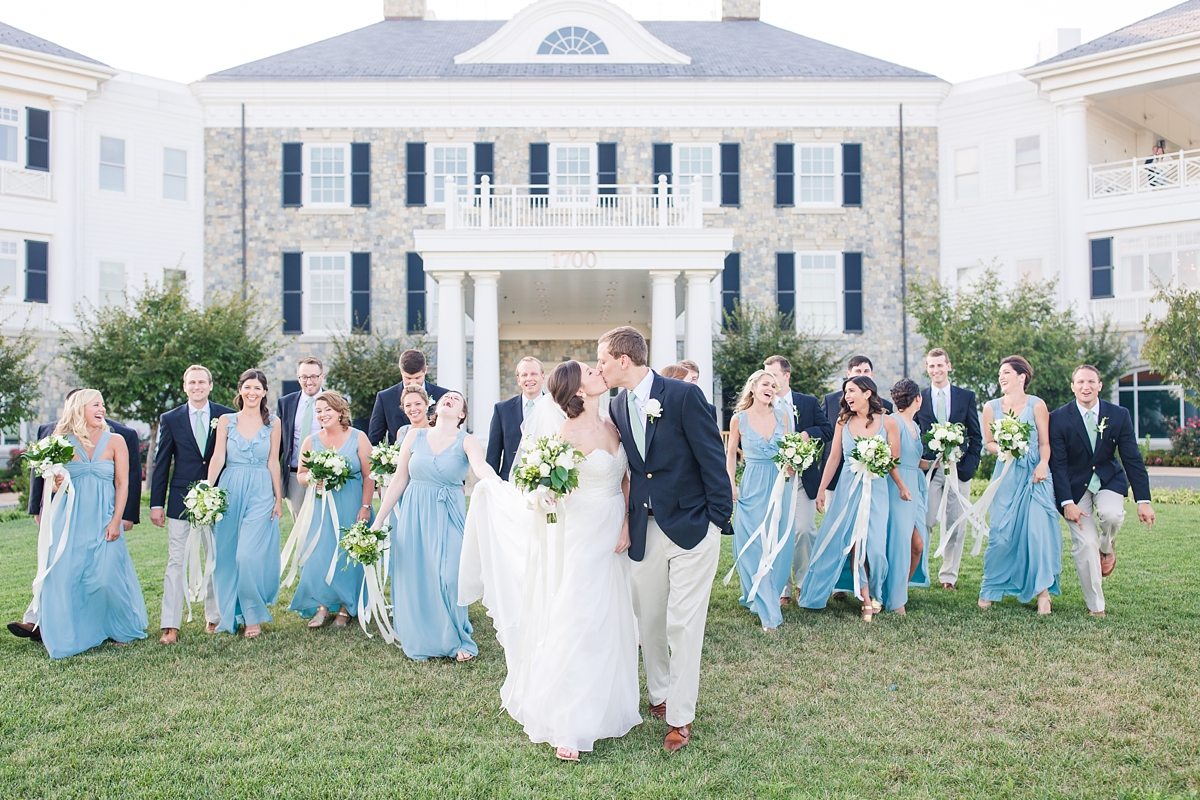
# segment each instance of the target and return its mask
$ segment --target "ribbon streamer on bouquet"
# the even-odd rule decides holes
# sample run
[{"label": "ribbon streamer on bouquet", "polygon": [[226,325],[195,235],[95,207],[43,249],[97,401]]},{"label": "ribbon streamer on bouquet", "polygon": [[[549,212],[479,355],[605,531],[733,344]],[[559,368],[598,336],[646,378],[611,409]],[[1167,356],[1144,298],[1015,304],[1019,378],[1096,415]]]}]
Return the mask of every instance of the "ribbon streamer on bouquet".
[{"label": "ribbon streamer on bouquet", "polygon": [[[192,622],[192,611],[191,604],[203,600],[206,577],[211,580],[215,570],[215,540],[212,525],[190,525],[184,552],[183,572],[185,577],[185,597],[187,602],[188,622]],[[201,560],[201,548],[203,544],[205,559]]]},{"label": "ribbon streamer on bouquet", "polygon": [[[333,528],[334,546],[331,561],[325,577],[325,584],[330,585],[333,579],[338,561],[342,551],[340,546],[341,526],[336,502],[329,499],[331,492],[322,493],[322,498],[324,506],[321,519],[324,520],[324,508],[329,510]],[[305,562],[315,547],[319,538],[319,531],[309,546],[304,558]]]},{"label": "ribbon streamer on bouquet", "polygon": [[956,522],[954,529],[955,531],[960,521],[966,518],[970,508],[969,499],[963,496],[957,478],[957,460],[947,462],[942,465],[940,457],[925,476],[927,492],[930,488],[933,477],[938,470],[942,470],[944,477],[943,489],[936,518],[942,532],[941,546],[934,557],[940,557],[951,532],[947,527],[948,509],[948,503],[951,492],[955,497],[963,513]]},{"label": "ribbon streamer on bouquet", "polygon": [[[769,573],[789,538],[793,536],[796,505],[801,482],[798,474],[789,480],[785,469],[781,468],[772,487],[764,520],[754,531],[738,553],[733,566],[722,581],[725,585],[729,584],[743,555],[754,541],[762,539],[760,560],[752,579],[752,584],[746,595],[745,601],[748,605],[753,603],[761,583]],[[781,527],[779,523],[782,516],[783,500],[788,483],[792,484],[791,502],[786,523]]]},{"label": "ribbon streamer on bouquet", "polygon": [[999,489],[1009,472],[1015,458],[1003,450],[997,457],[1004,464],[999,477],[991,481],[980,499],[968,508],[965,513],[944,536],[934,557],[941,557],[950,538],[959,525],[968,523],[976,530],[971,555],[978,556],[982,549],[983,540],[988,537],[990,530],[986,516]]},{"label": "ribbon streamer on bouquet", "polygon": [[[75,497],[69,472],[64,465],[55,464],[40,474],[46,484],[43,492],[38,539],[38,568],[32,587],[33,598],[28,611],[34,616],[35,624],[40,624],[40,593],[46,577],[65,551],[71,527]],[[55,523],[60,514],[62,518],[62,533],[52,557],[50,553]],[[64,478],[58,491],[53,491],[53,480],[60,475]]]},{"label": "ribbon streamer on bouquet", "polygon": [[[869,470],[866,464],[851,457],[849,464],[853,479],[849,491],[851,495],[861,483],[862,489],[849,544],[843,551],[843,555],[847,555],[859,545],[855,553],[853,568],[855,595],[861,597],[861,569],[865,563],[865,548],[869,527],[872,496],[872,482],[879,477]],[[815,562],[824,551],[832,540],[832,535],[840,526],[849,509],[848,505],[842,508],[838,516],[830,527],[830,535],[825,538],[810,558],[810,563]]]},{"label": "ribbon streamer on bouquet", "polygon": [[366,628],[374,618],[382,639],[389,645],[398,640],[389,618],[383,588],[377,568],[379,561],[375,564],[364,565],[364,576],[358,604],[357,615],[360,626],[368,638],[374,637]]},{"label": "ribbon streamer on bouquet", "polygon": [[300,510],[294,517],[293,528],[284,546],[281,557],[281,576],[286,569],[286,577],[282,579],[282,585],[291,587],[297,576],[298,570],[303,562],[302,555],[305,551],[307,536],[311,524],[315,502],[315,486],[309,485],[306,490]]}]

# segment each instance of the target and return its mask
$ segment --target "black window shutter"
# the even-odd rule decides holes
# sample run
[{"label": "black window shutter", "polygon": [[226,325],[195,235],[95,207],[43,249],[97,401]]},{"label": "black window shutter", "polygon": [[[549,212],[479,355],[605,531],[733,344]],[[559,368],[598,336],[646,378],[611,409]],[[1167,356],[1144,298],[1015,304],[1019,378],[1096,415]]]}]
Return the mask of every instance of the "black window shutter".
[{"label": "black window shutter", "polygon": [[1112,238],[1103,238],[1090,240],[1091,286],[1091,298],[1110,298],[1114,296],[1113,291]]},{"label": "black window shutter", "polygon": [[777,266],[777,302],[779,314],[784,315],[794,314],[796,294],[795,287],[795,253],[776,253]]},{"label": "black window shutter", "polygon": [[494,165],[494,143],[488,142],[479,142],[474,144],[474,157],[475,165],[474,180],[476,187],[482,183],[482,178],[485,174],[493,186],[495,182]]},{"label": "black window shutter", "polygon": [[351,143],[351,205],[357,207],[370,207],[371,201],[371,168],[370,143]]},{"label": "black window shutter", "polygon": [[303,145],[299,143],[283,143],[282,186],[282,207],[300,207],[302,203],[302,173]]},{"label": "black window shutter", "polygon": [[[530,143],[529,148],[529,184],[534,187],[549,187],[549,143]],[[533,188],[530,194],[539,195],[548,195],[548,188],[543,189]]]},{"label": "black window shutter", "polygon": [[843,258],[844,333],[862,333],[863,327],[862,253],[854,252],[845,252]]},{"label": "black window shutter", "polygon": [[49,112],[46,110],[26,107],[27,147],[26,168],[36,170],[49,171]]},{"label": "black window shutter", "polygon": [[370,333],[371,329],[370,314],[370,295],[371,253],[351,253],[352,276],[351,290],[352,332]]},{"label": "black window shutter", "polygon": [[843,143],[842,148],[843,194],[843,206],[862,206],[862,178],[861,155],[862,144],[856,143]]},{"label": "black window shutter", "polygon": [[[721,293],[723,314],[732,314],[740,299],[740,253],[728,253],[724,261],[724,268],[722,274],[722,289]],[[723,328],[727,321],[723,320]]]},{"label": "black window shutter", "polygon": [[408,142],[406,146],[406,206],[426,206],[426,153],[425,142]]},{"label": "black window shutter", "polygon": [[302,305],[303,301],[302,294],[302,254],[298,252],[283,253],[283,334],[299,334],[303,333]]},{"label": "black window shutter", "polygon": [[795,183],[794,178],[794,145],[789,143],[776,143],[775,148],[775,207],[787,207],[794,206]]},{"label": "black window shutter", "polygon": [[720,154],[721,206],[740,206],[740,145],[736,143],[721,143],[720,148]]},{"label": "black window shutter", "polygon": [[672,163],[672,145],[669,143],[657,143],[652,145],[652,151],[653,183],[657,186],[660,175],[665,175],[669,185],[673,182]]},{"label": "black window shutter", "polygon": [[25,274],[25,302],[48,303],[48,242],[25,240],[26,269]]},{"label": "black window shutter", "polygon": [[406,278],[407,324],[406,329],[409,334],[426,332],[425,310],[426,306],[425,276],[422,257],[418,253],[408,252],[406,256]]},{"label": "black window shutter", "polygon": [[598,194],[616,194],[617,172],[617,143],[597,143],[597,174]]}]

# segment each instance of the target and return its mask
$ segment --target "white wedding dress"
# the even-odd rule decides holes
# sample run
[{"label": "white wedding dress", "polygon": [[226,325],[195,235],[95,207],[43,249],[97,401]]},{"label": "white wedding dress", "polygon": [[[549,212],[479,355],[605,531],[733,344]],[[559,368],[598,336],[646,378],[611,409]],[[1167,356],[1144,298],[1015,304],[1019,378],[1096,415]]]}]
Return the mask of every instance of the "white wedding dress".
[{"label": "white wedding dress", "polygon": [[627,554],[614,552],[626,514],[621,485],[628,465],[622,448],[616,456],[596,449],[579,466],[579,488],[559,503],[558,524],[547,526],[528,508],[524,497],[510,484],[492,480],[479,483],[474,490],[467,519],[460,573],[460,602],[464,605],[481,598],[494,622],[508,665],[508,675],[501,691],[502,705],[523,727],[532,742],[589,752],[597,739],[621,737],[639,723],[638,636],[632,601],[630,561]]}]

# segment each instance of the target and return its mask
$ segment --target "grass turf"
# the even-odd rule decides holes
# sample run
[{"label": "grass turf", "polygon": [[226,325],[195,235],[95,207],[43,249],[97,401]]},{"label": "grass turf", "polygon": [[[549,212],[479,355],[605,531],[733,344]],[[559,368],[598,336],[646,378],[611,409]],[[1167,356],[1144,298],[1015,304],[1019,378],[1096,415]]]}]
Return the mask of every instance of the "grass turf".
[{"label": "grass turf", "polygon": [[[283,590],[275,621],[259,640],[203,635],[201,608],[173,648],[156,645],[166,532],[143,523],[127,535],[153,624],[147,641],[112,644],[54,663],[39,646],[3,634],[0,659],[7,688],[0,696],[0,797],[586,797],[725,798],[820,797],[1197,797],[1200,789],[1200,700],[1197,531],[1200,508],[1159,506],[1159,524],[1149,536],[1136,525],[1131,506],[1115,574],[1105,581],[1109,618],[1088,618],[1068,551],[1064,551],[1063,591],[1049,619],[1010,599],[984,613],[975,607],[982,560],[966,556],[959,591],[913,590],[906,619],[885,613],[869,626],[857,620],[857,604],[834,601],[824,613],[787,608],[780,632],[768,636],[737,602],[737,587],[715,584],[708,625],[698,714],[691,746],[675,756],[661,750],[666,725],[649,718],[621,740],[603,741],[577,765],[559,764],[548,746],[534,746],[498,707],[505,662],[481,607],[470,610],[481,657],[463,666],[446,660],[416,663],[356,628],[311,631],[285,607],[291,591]],[[0,523],[0,613],[17,620],[26,605],[35,562],[35,528],[29,520]],[[732,559],[726,541],[720,576]]]}]

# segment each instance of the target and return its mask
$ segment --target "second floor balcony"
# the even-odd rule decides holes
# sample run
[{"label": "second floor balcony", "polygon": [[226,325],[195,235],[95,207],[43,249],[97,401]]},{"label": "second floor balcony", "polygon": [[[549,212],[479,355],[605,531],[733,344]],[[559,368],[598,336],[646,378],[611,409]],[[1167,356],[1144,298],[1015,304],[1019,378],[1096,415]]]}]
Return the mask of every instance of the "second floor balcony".
[{"label": "second floor balcony", "polygon": [[1137,158],[1119,162],[1090,165],[1089,170],[1090,198],[1115,197],[1194,188],[1200,188],[1200,148],[1145,158]]}]

